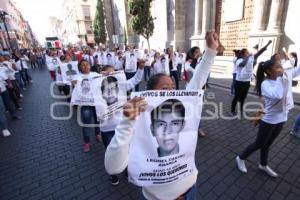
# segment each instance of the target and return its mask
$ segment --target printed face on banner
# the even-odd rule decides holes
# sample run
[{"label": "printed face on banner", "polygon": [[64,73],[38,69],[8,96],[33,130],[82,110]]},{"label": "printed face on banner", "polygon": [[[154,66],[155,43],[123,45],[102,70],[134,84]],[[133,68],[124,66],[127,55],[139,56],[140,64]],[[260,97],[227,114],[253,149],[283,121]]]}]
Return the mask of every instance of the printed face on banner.
[{"label": "printed face on banner", "polygon": [[92,91],[93,86],[94,82],[91,78],[78,78],[77,80],[77,84],[76,84],[74,89],[72,93],[71,104],[74,105],[79,105],[84,106],[82,105],[89,106],[93,106],[94,104],[94,99]]},{"label": "printed face on banner", "polygon": [[112,66],[114,66],[114,55],[111,53],[107,53],[106,58],[106,64]]},{"label": "printed face on banner", "polygon": [[201,115],[203,91],[187,91],[179,90],[175,91],[163,90],[161,91],[146,91],[132,94],[132,96],[140,96],[144,97],[148,104],[145,112],[140,115],[135,124],[133,130],[133,137],[130,145],[128,165],[129,180],[136,185],[144,187],[144,186],[163,185],[172,183],[197,172],[195,164],[195,152],[198,134],[198,127]]},{"label": "printed face on banner", "polygon": [[134,53],[130,53],[128,52],[125,54],[126,56],[125,70],[128,72],[135,72],[137,68],[137,59]]},{"label": "printed face on banner", "polygon": [[71,61],[73,62],[66,63],[62,63],[61,65],[61,69],[64,83],[70,85],[72,81],[77,80],[77,77],[79,73],[78,66],[77,67],[78,62],[76,61]]},{"label": "printed face on banner", "polygon": [[159,157],[162,157],[171,155],[178,154],[180,148],[178,142],[180,133],[184,127],[185,122],[184,117],[185,119],[185,109],[182,103],[175,99],[171,99],[164,102],[159,106],[153,110],[152,109],[151,116],[151,131],[157,142],[158,146],[157,152]]},{"label": "printed face on banner", "polygon": [[58,63],[58,62],[57,58],[52,58],[52,63],[53,65],[57,65]]},{"label": "printed face on banner", "polygon": [[98,80],[97,80],[95,84],[95,88],[93,88],[93,93],[95,101],[96,113],[98,118],[100,122],[100,126],[104,126],[111,122],[112,119],[116,117],[116,113],[119,113],[122,109],[122,105],[126,102],[127,98],[126,93],[127,95],[126,86],[126,79],[125,75],[123,71],[114,72],[108,76],[103,76]]},{"label": "printed face on banner", "polygon": [[102,97],[106,102],[107,106],[109,106],[117,102],[118,100],[118,82],[117,78],[116,78],[112,76],[108,76],[102,80],[101,87]]}]

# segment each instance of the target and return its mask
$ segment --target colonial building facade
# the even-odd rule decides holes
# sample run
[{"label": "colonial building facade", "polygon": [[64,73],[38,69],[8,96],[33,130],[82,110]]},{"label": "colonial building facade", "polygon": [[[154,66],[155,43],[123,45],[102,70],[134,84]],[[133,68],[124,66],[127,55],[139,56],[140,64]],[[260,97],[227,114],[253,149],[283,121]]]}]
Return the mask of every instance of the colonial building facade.
[{"label": "colonial building facade", "polygon": [[[290,51],[295,51],[300,53],[300,38],[296,28],[297,24],[296,20],[300,18],[300,12],[296,9],[300,7],[300,0],[153,0],[151,14],[156,18],[154,34],[150,40],[151,44],[151,48],[159,49],[163,49],[170,46],[186,50],[192,46],[198,46],[203,50],[205,47],[204,37],[207,30],[214,29],[219,33],[221,42],[226,49],[222,53],[224,56],[231,55],[233,49],[249,48],[251,51],[253,46],[257,45],[261,47],[271,40],[272,44],[264,55],[265,58],[285,47]],[[146,48],[146,42],[142,37],[138,37],[133,33],[128,24],[129,18],[126,1],[121,0],[104,0],[105,7],[110,9],[105,9],[107,21],[106,22],[108,35],[118,35],[120,39],[119,44],[124,43],[124,38],[126,34],[127,44],[134,44]]]}]

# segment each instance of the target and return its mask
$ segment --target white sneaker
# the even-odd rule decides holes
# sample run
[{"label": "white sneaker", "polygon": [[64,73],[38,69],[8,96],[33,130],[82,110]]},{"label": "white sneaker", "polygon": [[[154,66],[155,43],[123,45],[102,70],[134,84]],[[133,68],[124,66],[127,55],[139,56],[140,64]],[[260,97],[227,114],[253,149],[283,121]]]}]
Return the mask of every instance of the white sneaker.
[{"label": "white sneaker", "polygon": [[5,128],[2,132],[4,137],[7,137],[11,135],[11,133],[6,129]]},{"label": "white sneaker", "polygon": [[241,157],[237,156],[236,158],[236,162],[239,170],[244,173],[247,173],[247,169],[245,163],[245,161],[239,158]]},{"label": "white sneaker", "polygon": [[270,176],[275,178],[278,177],[278,174],[272,170],[269,166],[262,166],[260,163],[259,166],[258,166],[260,170],[264,171],[265,172]]}]

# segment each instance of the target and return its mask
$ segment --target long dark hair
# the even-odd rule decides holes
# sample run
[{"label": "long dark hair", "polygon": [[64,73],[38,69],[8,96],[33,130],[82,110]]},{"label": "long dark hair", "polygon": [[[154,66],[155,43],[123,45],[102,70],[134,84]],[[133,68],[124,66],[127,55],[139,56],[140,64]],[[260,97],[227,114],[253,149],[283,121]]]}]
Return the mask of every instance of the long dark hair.
[{"label": "long dark hair", "polygon": [[255,89],[257,93],[258,96],[261,96],[262,95],[261,88],[262,83],[265,79],[266,78],[265,74],[267,74],[267,70],[271,68],[275,63],[274,60],[267,60],[269,61],[261,62],[259,63],[258,68],[256,74],[256,82]]},{"label": "long dark hair", "polygon": [[197,58],[194,58],[193,54],[194,54],[196,50],[199,50],[200,52],[200,48],[196,46],[195,46],[191,48],[190,48],[188,52],[187,51],[186,61],[191,60],[192,60],[192,62],[190,66],[195,69],[195,68],[197,64]]},{"label": "long dark hair", "polygon": [[295,60],[294,68],[295,67],[297,67],[298,61],[297,53],[295,52],[291,52],[290,54]]},{"label": "long dark hair", "polygon": [[168,75],[161,73],[157,73],[159,74],[156,74],[150,77],[150,78],[147,83],[147,90],[153,90],[159,81],[161,77],[167,76]]}]

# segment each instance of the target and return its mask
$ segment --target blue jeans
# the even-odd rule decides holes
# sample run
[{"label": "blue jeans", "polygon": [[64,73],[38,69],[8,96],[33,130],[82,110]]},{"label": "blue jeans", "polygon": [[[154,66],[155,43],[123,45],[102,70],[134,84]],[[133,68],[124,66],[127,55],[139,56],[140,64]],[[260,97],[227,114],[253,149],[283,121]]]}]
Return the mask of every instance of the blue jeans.
[{"label": "blue jeans", "polygon": [[13,110],[12,101],[10,98],[9,93],[7,90],[1,93],[1,97],[3,101],[4,107],[5,105],[6,110],[8,110],[12,117],[16,117],[16,114],[14,108]]},{"label": "blue jeans", "polygon": [[37,57],[37,60],[38,68],[42,68],[43,66],[43,58],[41,57]]},{"label": "blue jeans", "polygon": [[236,77],[236,73],[233,73],[233,77],[231,87],[231,95],[235,95],[235,87]]},{"label": "blue jeans", "polygon": [[19,87],[20,88],[24,88],[24,84],[21,76],[21,72],[20,71],[16,73],[15,72],[15,76],[17,83]]},{"label": "blue jeans", "polygon": [[97,120],[96,111],[94,106],[82,106],[81,109],[81,113],[80,111],[81,117],[80,115],[82,123],[84,124],[82,128],[83,135],[83,139],[85,143],[89,143],[90,142],[89,133],[89,127],[84,127],[85,123],[86,125],[90,125],[94,124],[95,126],[95,135],[101,134],[100,133],[99,123]]},{"label": "blue jeans", "polygon": [[[197,188],[195,183],[191,188],[189,192],[184,195],[184,199],[187,200],[196,200],[197,198]],[[142,196],[141,194],[140,200],[147,200],[144,196],[142,192]]]},{"label": "blue jeans", "polygon": [[7,129],[7,125],[5,116],[4,112],[5,112],[4,106],[2,102],[0,102],[0,131],[4,131],[2,130]]},{"label": "blue jeans", "polygon": [[298,117],[297,115],[295,123],[293,129],[293,130],[296,134],[300,134],[299,132],[300,126],[300,114],[298,114]]}]

